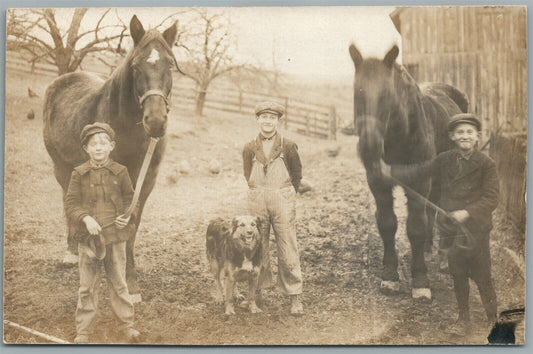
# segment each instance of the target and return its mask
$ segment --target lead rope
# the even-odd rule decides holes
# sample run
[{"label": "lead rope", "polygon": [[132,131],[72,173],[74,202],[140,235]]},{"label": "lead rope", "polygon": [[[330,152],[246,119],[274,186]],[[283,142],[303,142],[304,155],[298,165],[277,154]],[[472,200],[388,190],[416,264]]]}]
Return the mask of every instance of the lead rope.
[{"label": "lead rope", "polygon": [[475,240],[469,230],[465,226],[458,222],[446,211],[435,204],[425,197],[396,178],[390,175],[390,179],[402,187],[404,191],[413,196],[426,205],[432,208],[436,213],[436,214],[440,213],[457,226],[466,238],[467,245],[462,245],[455,243],[455,247],[465,250],[472,250],[475,245]]},{"label": "lead rope", "polygon": [[[160,139],[158,138],[151,137],[149,145],[144,158],[143,163],[140,170],[135,189],[132,201],[125,213],[123,214],[125,218],[130,217],[134,210],[139,199],[142,186],[153,154],[157,143]],[[110,223],[105,225],[101,228],[103,229],[114,225],[114,221]]]}]

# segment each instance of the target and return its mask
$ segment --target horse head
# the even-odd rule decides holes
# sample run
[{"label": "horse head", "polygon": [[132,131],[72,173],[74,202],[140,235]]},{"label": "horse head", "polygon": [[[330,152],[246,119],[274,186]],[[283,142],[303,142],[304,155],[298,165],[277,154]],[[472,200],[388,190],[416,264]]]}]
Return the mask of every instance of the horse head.
[{"label": "horse head", "polygon": [[382,60],[374,58],[364,59],[356,47],[352,44],[349,49],[350,54],[355,66],[354,97],[354,121],[359,137],[358,151],[367,169],[378,168],[380,158],[386,158],[387,141],[401,140],[401,137],[408,136],[410,128],[409,113],[411,109],[410,105],[414,95],[419,97],[419,93],[416,83],[402,67],[395,63],[399,50],[396,44],[391,48]]},{"label": "horse head", "polygon": [[177,21],[162,33],[153,29],[145,31],[139,19],[134,15],[130,22],[130,33],[135,45],[128,61],[129,68],[128,72],[131,79],[133,94],[142,113],[142,125],[149,136],[160,137],[164,135],[167,127],[167,115],[169,111],[169,103],[172,87],[172,70],[174,66],[179,71],[175,57],[171,49],[176,39],[177,33]]}]

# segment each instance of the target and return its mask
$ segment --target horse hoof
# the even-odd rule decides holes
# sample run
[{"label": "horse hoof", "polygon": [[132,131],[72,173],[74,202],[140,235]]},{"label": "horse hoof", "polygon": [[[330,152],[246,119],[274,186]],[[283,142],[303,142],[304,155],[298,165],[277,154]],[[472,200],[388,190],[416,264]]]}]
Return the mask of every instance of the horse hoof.
[{"label": "horse hoof", "polygon": [[400,289],[400,285],[399,281],[387,281],[383,280],[381,281],[380,290],[381,292],[386,295],[391,295],[396,294],[398,293]]},{"label": "horse hoof", "polygon": [[67,253],[66,253],[62,261],[63,264],[77,264],[78,262],[78,256],[69,252]]},{"label": "horse hoof", "polygon": [[254,304],[249,306],[249,309],[250,313],[255,314],[264,312],[258,307],[254,302]]},{"label": "horse hoof", "polygon": [[136,293],[138,294],[130,294],[130,301],[134,304],[143,302],[142,301],[142,297],[140,293]]},{"label": "horse hoof", "polygon": [[227,316],[235,315],[235,311],[233,307],[228,307],[227,309],[226,307],[225,314]]},{"label": "horse hoof", "polygon": [[431,290],[428,288],[413,288],[412,291],[412,298],[418,300],[426,300],[430,301],[431,299]]}]

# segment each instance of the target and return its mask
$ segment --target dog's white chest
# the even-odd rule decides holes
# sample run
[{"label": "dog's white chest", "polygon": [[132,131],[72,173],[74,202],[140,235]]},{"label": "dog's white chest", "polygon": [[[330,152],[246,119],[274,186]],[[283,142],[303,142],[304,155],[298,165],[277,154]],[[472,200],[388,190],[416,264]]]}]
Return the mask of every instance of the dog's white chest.
[{"label": "dog's white chest", "polygon": [[241,269],[244,271],[251,272],[253,271],[253,265],[251,261],[245,258],[242,265]]}]

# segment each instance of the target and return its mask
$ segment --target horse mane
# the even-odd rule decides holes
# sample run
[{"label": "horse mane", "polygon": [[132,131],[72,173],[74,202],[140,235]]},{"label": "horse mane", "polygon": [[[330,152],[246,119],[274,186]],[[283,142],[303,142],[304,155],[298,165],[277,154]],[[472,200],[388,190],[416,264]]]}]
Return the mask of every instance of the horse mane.
[{"label": "horse mane", "polygon": [[400,98],[401,104],[406,110],[406,129],[405,134],[409,136],[416,132],[424,133],[422,134],[426,135],[430,132],[425,130],[429,129],[423,104],[423,94],[417,82],[402,65],[395,63],[393,67],[394,75],[394,83],[396,92],[401,92],[401,97]]}]

